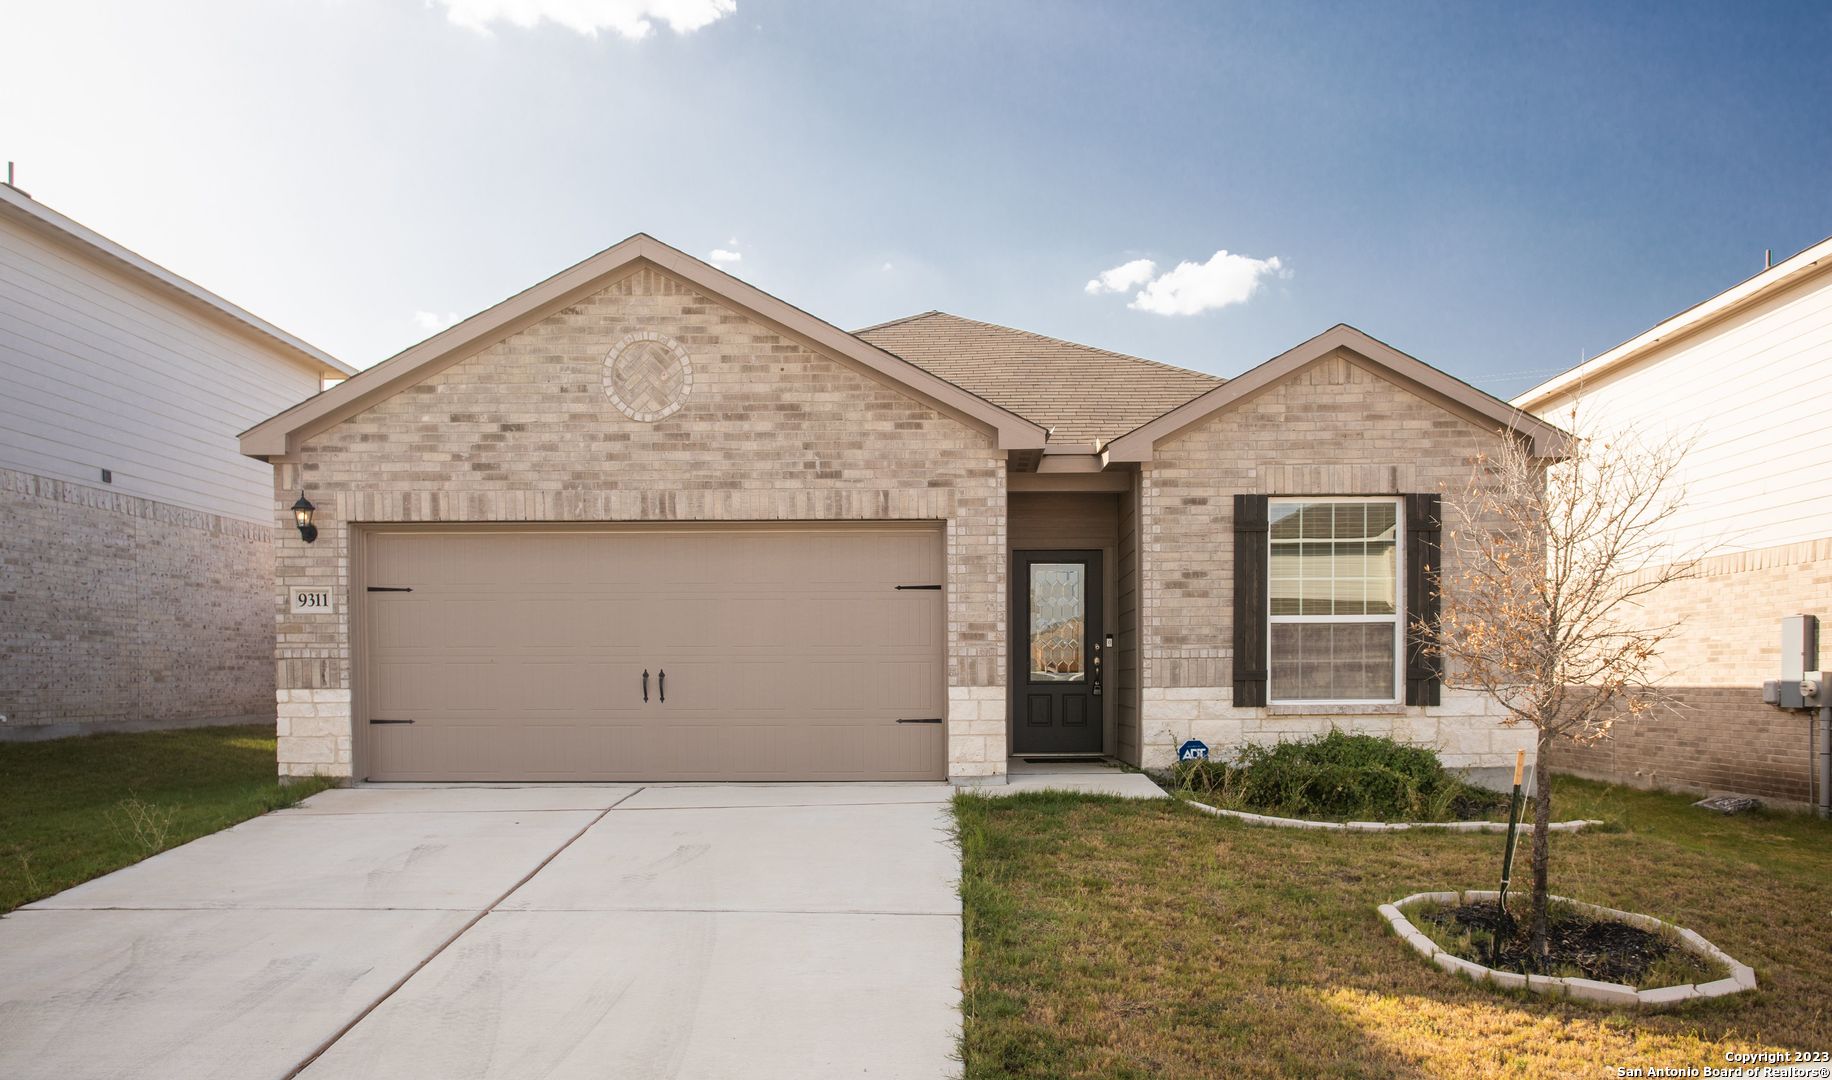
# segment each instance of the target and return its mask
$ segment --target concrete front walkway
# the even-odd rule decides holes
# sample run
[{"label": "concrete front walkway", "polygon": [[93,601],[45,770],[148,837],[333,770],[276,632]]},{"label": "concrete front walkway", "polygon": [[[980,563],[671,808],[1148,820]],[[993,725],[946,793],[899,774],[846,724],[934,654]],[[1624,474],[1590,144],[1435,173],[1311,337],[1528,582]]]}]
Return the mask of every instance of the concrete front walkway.
[{"label": "concrete front walkway", "polygon": [[1008,795],[1047,790],[1092,795],[1108,795],[1127,798],[1168,798],[1168,794],[1143,773],[1125,770],[1110,763],[1033,761],[1013,757],[1008,764],[1009,778],[1007,784],[983,789],[987,794]]},{"label": "concrete front walkway", "polygon": [[530,787],[375,787],[330,791],[59,894],[0,919],[0,1078],[54,1080],[267,1080],[667,1077],[695,1078],[942,1077],[956,1073],[961,925],[946,785],[829,784]]}]

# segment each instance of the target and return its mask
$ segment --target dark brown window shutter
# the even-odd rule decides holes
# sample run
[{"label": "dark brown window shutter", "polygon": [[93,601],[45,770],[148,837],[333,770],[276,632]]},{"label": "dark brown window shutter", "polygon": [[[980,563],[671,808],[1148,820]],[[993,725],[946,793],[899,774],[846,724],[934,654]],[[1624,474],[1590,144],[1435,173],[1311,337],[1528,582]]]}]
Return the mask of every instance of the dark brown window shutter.
[{"label": "dark brown window shutter", "polygon": [[1442,657],[1427,651],[1425,635],[1421,634],[1417,625],[1419,619],[1435,628],[1440,614],[1439,580],[1441,541],[1441,497],[1436,494],[1407,494],[1406,499],[1406,705],[1439,705],[1442,676]]},{"label": "dark brown window shutter", "polygon": [[1237,706],[1264,706],[1268,701],[1267,642],[1269,613],[1268,602],[1268,498],[1263,495],[1236,494],[1234,500],[1233,704]]}]

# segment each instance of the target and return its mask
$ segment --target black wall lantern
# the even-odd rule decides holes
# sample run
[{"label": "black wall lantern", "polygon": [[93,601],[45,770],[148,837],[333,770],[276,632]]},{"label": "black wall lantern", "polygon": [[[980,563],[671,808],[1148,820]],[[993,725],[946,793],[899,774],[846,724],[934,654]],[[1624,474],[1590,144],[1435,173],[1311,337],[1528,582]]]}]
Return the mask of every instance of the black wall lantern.
[{"label": "black wall lantern", "polygon": [[315,506],[307,500],[301,490],[299,498],[291,507],[298,530],[305,543],[309,544],[315,541],[318,531],[312,522]]}]

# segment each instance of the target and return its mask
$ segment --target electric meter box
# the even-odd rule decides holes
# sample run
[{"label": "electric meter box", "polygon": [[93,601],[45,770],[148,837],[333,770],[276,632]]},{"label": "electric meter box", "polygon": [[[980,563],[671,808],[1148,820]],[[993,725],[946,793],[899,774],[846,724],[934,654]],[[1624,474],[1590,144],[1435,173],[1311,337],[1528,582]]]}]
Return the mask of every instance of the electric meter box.
[{"label": "electric meter box", "polygon": [[1832,705],[1832,688],[1825,685],[1825,674],[1819,670],[1819,619],[1812,615],[1798,615],[1783,618],[1781,630],[1781,678],[1763,683],[1763,702],[1789,709],[1823,708]]},{"label": "electric meter box", "polygon": [[1819,619],[1813,615],[1797,615],[1783,618],[1781,628],[1781,669],[1779,673],[1781,681],[1801,681],[1807,673],[1819,670]]}]

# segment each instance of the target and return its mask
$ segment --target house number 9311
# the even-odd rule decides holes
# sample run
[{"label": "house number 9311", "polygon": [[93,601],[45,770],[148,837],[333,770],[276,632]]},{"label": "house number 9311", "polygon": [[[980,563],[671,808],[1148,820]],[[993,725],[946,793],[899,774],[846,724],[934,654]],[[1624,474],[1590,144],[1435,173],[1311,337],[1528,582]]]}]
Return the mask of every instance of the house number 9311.
[{"label": "house number 9311", "polygon": [[333,596],[330,590],[293,589],[291,593],[291,612],[296,613],[328,613],[334,611]]}]

